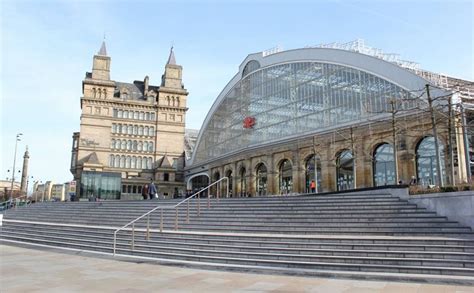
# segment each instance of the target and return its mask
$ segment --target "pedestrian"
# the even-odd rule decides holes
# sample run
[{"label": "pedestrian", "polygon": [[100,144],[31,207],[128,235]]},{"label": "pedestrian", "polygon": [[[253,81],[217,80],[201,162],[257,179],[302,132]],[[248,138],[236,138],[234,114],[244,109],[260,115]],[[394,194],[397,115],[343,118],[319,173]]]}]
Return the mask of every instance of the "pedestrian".
[{"label": "pedestrian", "polygon": [[142,196],[144,200],[147,200],[148,199],[148,195],[149,189],[148,184],[145,184],[142,189]]},{"label": "pedestrian", "polygon": [[310,183],[310,187],[311,193],[315,193],[316,189],[316,184],[314,180],[313,179]]},{"label": "pedestrian", "polygon": [[149,187],[149,198],[150,200],[154,198],[155,198],[156,194],[157,194],[157,190],[155,185],[154,184],[153,179],[152,179],[150,184]]}]

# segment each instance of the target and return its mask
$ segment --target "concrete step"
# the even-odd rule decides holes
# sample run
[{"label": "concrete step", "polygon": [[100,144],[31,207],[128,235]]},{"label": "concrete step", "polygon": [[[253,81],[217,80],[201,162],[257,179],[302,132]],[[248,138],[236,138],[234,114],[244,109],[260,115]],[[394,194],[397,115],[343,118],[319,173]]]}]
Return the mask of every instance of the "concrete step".
[{"label": "concrete step", "polygon": [[[365,271],[389,272],[404,273],[417,273],[465,276],[474,276],[474,269],[461,267],[423,266],[421,261],[419,266],[416,261],[410,264],[398,264],[393,260],[389,260],[385,263],[379,264],[349,262],[333,263],[325,261],[292,260],[284,259],[271,259],[259,258],[257,254],[246,258],[241,258],[242,254],[233,254],[234,258],[228,255],[223,256],[222,253],[217,255],[197,255],[192,253],[196,251],[187,250],[188,254],[183,251],[179,253],[173,252],[165,252],[160,250],[152,251],[153,247],[148,246],[144,247],[137,246],[132,252],[127,245],[118,244],[117,253],[134,255],[157,258],[175,259],[189,261],[201,261],[221,263],[262,265],[263,266],[300,268],[315,269],[338,270]],[[107,252],[111,251],[110,245],[103,243],[99,246],[97,242],[87,244],[83,240],[74,243],[24,237],[21,241],[62,247],[81,248],[86,248],[92,250]],[[139,248],[145,248],[143,251]],[[212,250],[208,253],[212,254]]]}]

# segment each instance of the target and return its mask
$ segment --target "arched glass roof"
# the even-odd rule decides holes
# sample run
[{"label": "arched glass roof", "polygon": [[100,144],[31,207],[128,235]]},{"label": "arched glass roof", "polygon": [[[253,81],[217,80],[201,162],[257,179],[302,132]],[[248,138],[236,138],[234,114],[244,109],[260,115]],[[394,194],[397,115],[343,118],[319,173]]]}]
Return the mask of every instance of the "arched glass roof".
[{"label": "arched glass roof", "polygon": [[[393,64],[388,65],[389,73],[397,75],[401,78],[395,81],[374,72],[369,69],[384,70],[370,64],[365,68],[358,68],[351,64],[335,64],[333,60],[306,60],[323,58],[304,58],[309,56],[290,57],[292,51],[285,56],[285,52],[257,60],[263,66],[240,79],[243,72],[247,68],[252,55],[246,58],[240,71],[228,85],[217,99],[208,115],[200,132],[195,152],[191,161],[192,165],[203,163],[252,147],[322,131],[367,120],[382,113],[388,113],[390,106],[389,100],[396,99],[400,101],[399,106],[405,108],[413,108],[417,102],[416,98],[420,93],[426,81],[408,72],[397,72],[398,68],[392,68]],[[357,54],[374,62],[374,58],[357,53],[342,51],[350,54]],[[381,60],[376,60],[386,67],[388,62]],[[304,49],[313,52],[327,49]],[[276,61],[270,61],[266,58],[272,58]],[[413,88],[406,88],[408,83]],[[332,49],[329,51],[341,51]]]}]

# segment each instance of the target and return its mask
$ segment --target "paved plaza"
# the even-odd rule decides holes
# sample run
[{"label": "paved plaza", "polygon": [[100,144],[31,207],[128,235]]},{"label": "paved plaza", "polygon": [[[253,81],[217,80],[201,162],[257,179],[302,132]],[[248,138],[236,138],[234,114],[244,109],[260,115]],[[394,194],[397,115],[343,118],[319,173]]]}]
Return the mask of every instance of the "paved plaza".
[{"label": "paved plaza", "polygon": [[0,279],[1,292],[144,292],[352,292],[392,292],[396,293],[425,292],[429,293],[442,292],[474,292],[474,287],[409,283],[314,278],[240,273],[217,271],[210,271],[140,263],[117,261],[109,259],[91,257],[70,253],[65,253],[16,247],[5,245],[0,245],[1,264]]}]

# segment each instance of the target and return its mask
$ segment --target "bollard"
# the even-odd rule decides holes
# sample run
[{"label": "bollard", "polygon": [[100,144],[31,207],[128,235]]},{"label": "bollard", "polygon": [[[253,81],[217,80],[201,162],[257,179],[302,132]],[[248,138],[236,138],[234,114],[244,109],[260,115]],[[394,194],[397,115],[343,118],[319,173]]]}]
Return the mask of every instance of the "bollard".
[{"label": "bollard", "polygon": [[134,248],[134,239],[135,225],[133,222],[132,227],[132,236],[131,249],[133,252]]},{"label": "bollard", "polygon": [[150,214],[148,214],[147,221],[147,225],[146,240],[148,241],[150,237]]},{"label": "bollard", "polygon": [[164,232],[163,231],[163,208],[161,208],[160,221],[160,233]]}]

